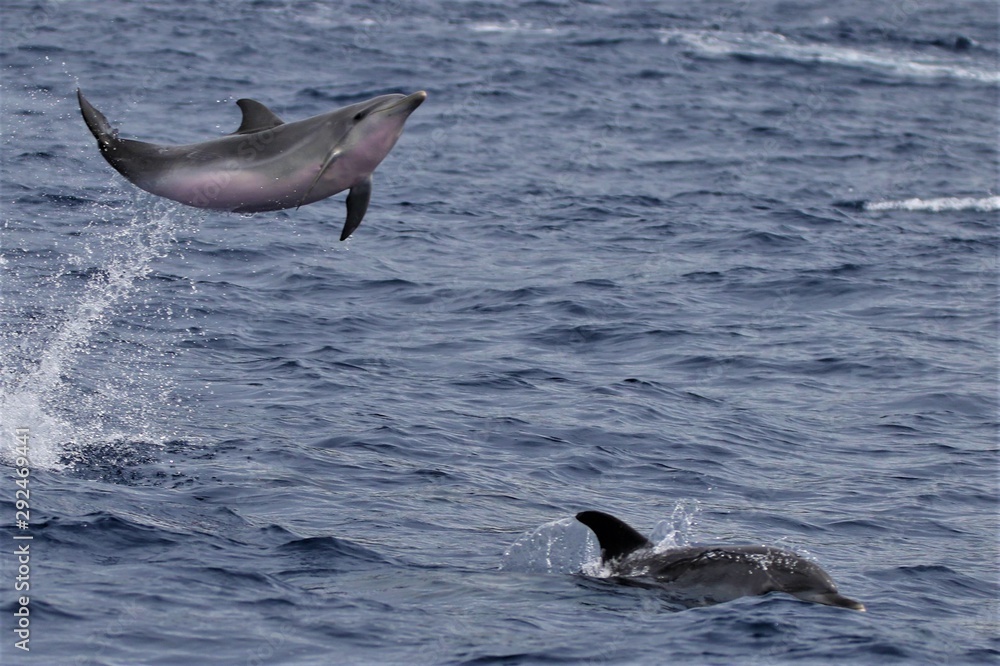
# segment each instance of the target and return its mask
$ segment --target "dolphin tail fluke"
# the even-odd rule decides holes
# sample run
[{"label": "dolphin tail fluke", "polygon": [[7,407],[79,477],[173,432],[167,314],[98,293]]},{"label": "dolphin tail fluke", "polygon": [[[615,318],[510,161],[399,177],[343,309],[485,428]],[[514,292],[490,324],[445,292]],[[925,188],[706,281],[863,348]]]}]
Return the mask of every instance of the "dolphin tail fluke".
[{"label": "dolphin tail fluke", "polygon": [[372,189],[372,178],[369,174],[367,178],[352,187],[347,198],[347,215],[340,239],[342,241],[346,240],[357,228],[360,224],[367,210],[370,201]]},{"label": "dolphin tail fluke", "polygon": [[607,562],[627,555],[642,548],[651,547],[652,543],[633,528],[614,516],[598,511],[584,511],[576,515],[576,519],[591,529],[597,537],[602,551],[602,561]]},{"label": "dolphin tail fluke", "polygon": [[104,115],[89,103],[79,88],[77,94],[79,103],[83,117],[88,127],[96,139],[102,151],[106,151],[110,149],[118,142],[117,131],[110,124]]}]

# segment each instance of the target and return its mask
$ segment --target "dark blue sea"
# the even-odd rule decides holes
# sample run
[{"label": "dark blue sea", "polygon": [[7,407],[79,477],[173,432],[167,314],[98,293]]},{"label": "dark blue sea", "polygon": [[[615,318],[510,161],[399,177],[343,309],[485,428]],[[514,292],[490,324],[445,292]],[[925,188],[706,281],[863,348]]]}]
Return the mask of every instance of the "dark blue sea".
[{"label": "dark blue sea", "polygon": [[[995,2],[607,2],[422,0],[415,2],[52,2],[4,2],[0,24],[2,156],[0,254],[0,660],[5,664],[996,664],[1000,658],[1000,467],[998,463],[998,107],[1000,42]],[[237,129],[239,97],[257,98],[286,120],[302,119],[386,93],[429,93],[375,176],[373,200],[362,226],[343,244],[344,194],[297,210],[241,215],[192,209],[139,191],[102,159],[76,105],[78,86],[125,137],[166,144],[201,142]],[[770,544],[816,560],[867,614],[771,594],[703,607],[677,607],[659,591],[583,575],[597,558],[596,540],[571,517],[583,509],[607,510],[665,544]]]}]

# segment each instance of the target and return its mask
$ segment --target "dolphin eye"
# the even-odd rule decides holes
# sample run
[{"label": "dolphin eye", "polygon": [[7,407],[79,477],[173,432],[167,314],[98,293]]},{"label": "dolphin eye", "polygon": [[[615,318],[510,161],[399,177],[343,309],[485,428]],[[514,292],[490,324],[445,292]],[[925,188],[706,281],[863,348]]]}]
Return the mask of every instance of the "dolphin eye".
[{"label": "dolphin eye", "polygon": [[354,117],[354,121],[356,122],[360,121],[367,115],[367,111],[359,111]]}]

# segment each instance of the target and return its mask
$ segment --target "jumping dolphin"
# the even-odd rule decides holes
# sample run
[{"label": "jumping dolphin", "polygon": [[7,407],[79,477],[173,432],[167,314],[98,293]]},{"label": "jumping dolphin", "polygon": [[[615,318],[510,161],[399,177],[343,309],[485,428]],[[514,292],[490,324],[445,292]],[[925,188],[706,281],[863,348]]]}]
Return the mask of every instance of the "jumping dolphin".
[{"label": "jumping dolphin", "polygon": [[706,603],[718,603],[745,596],[763,595],[772,592],[783,592],[806,601],[864,611],[864,605],[839,594],[831,577],[816,564],[793,553],[765,546],[713,546],[685,547],[655,553],[652,543],[630,526],[613,516],[599,511],[585,511],[576,515],[576,519],[591,529],[597,537],[601,548],[602,564],[608,567],[614,576],[632,580],[653,582],[683,593],[685,597],[698,596]]},{"label": "jumping dolphin", "polygon": [[286,123],[261,103],[247,98],[236,101],[243,114],[241,126],[230,135],[200,143],[177,146],[164,146],[120,138],[106,118],[77,90],[82,115],[106,160],[123,176],[141,189],[195,207],[246,213],[286,209],[322,200],[348,188],[347,215],[340,239],[345,240],[361,224],[371,197],[372,173],[397,142],[407,118],[427,97],[426,92],[384,95],[304,120]]}]

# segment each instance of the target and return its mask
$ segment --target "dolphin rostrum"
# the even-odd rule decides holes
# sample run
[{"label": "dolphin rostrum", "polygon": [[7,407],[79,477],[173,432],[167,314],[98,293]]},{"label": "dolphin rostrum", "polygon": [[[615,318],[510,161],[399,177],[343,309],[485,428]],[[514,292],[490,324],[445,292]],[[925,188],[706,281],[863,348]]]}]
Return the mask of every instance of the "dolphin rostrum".
[{"label": "dolphin rostrum", "polygon": [[685,547],[655,552],[652,543],[630,526],[613,516],[599,511],[585,511],[576,515],[576,519],[591,529],[597,537],[601,548],[602,564],[610,570],[612,576],[642,583],[646,581],[664,586],[686,598],[697,598],[704,603],[718,603],[745,596],[763,595],[772,592],[783,592],[806,601],[864,611],[864,605],[839,594],[836,586],[828,574],[816,564],[791,552],[764,546],[707,546]]},{"label": "dolphin rostrum", "polygon": [[373,172],[396,143],[410,114],[426,99],[426,92],[384,95],[303,120],[286,123],[261,103],[247,98],[236,101],[244,117],[235,133],[200,143],[177,146],[164,146],[120,138],[101,112],[94,108],[78,89],[78,99],[85,122],[97,140],[102,155],[118,172],[141,189],[194,207],[248,213],[291,208],[318,201],[349,188],[347,215],[340,240],[345,240],[360,225],[370,201]]}]

